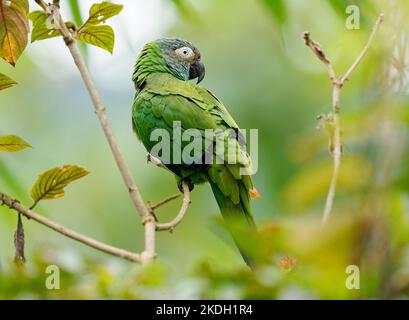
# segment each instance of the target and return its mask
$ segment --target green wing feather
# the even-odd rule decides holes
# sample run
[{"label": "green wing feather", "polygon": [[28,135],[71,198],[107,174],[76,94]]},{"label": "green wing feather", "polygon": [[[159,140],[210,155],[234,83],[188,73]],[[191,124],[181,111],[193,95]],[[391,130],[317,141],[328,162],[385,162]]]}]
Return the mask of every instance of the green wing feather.
[{"label": "green wing feather", "polygon": [[[172,138],[173,121],[180,121],[182,131],[191,128],[202,130],[211,129],[224,131],[228,129],[232,129],[238,132],[238,126],[221,102],[209,91],[192,83],[179,80],[167,73],[156,73],[148,76],[144,87],[137,95],[134,101],[132,113],[133,126],[137,135],[142,141],[149,152],[157,142],[149,140],[153,130],[159,128],[167,130]],[[226,136],[224,141],[233,148],[224,148],[223,154],[218,154],[218,149],[214,148],[214,156],[222,156],[227,160],[227,152],[233,150],[238,160],[238,164],[212,164],[206,171],[185,167],[180,171],[181,178],[190,177],[193,183],[198,183],[206,181],[210,182],[217,201],[223,215],[227,219],[234,217],[245,218],[247,224],[254,225],[250,206],[249,195],[253,187],[251,176],[240,175],[240,167],[250,163],[250,158],[236,137]],[[249,259],[243,255],[248,263]]]}]

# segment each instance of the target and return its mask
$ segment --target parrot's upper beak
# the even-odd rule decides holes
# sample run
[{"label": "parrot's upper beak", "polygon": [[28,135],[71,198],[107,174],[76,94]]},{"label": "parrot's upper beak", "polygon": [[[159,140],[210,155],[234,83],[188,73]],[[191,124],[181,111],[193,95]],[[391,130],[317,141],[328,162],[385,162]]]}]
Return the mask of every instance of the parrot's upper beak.
[{"label": "parrot's upper beak", "polygon": [[199,59],[191,64],[190,69],[189,80],[191,80],[197,78],[197,84],[201,82],[204,79],[205,75],[205,66]]}]

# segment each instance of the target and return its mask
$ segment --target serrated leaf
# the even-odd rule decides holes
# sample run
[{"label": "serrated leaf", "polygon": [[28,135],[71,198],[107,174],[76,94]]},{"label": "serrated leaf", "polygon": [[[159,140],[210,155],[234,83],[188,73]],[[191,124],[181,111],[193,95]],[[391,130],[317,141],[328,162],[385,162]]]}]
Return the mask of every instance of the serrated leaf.
[{"label": "serrated leaf", "polygon": [[7,136],[0,137],[0,151],[11,152],[15,152],[23,150],[31,147],[31,145],[21,138],[15,135],[5,135]]},{"label": "serrated leaf", "polygon": [[59,31],[54,28],[52,23],[51,22],[47,22],[47,15],[42,11],[34,11],[29,14],[29,19],[32,21],[33,25],[33,29],[31,33],[31,42],[33,42],[46,39],[60,36],[60,35]]},{"label": "serrated leaf", "polygon": [[14,66],[27,45],[27,41],[29,29],[28,17],[27,16],[29,9],[28,0],[0,0],[0,56],[9,63]]},{"label": "serrated leaf", "polygon": [[18,83],[16,82],[7,76],[5,75],[0,73],[0,90],[2,90],[13,86]]},{"label": "serrated leaf", "polygon": [[87,27],[91,25],[97,25],[101,23],[104,23],[107,19],[112,17],[118,14],[122,11],[124,5],[120,5],[108,2],[101,2],[103,3],[93,4],[91,7],[89,13],[89,17],[85,23],[83,27]]},{"label": "serrated leaf", "polygon": [[100,25],[96,26],[92,26],[86,27],[80,30],[80,32],[76,35],[76,39],[92,45],[97,46],[105,50],[106,50],[112,54],[113,53],[114,43],[115,37],[113,29],[109,26],[105,25]]},{"label": "serrated leaf", "polygon": [[89,172],[83,168],[75,165],[66,165],[62,167],[57,167],[49,170],[39,175],[38,179],[33,186],[31,190],[31,196],[35,202],[35,204],[44,199],[55,199],[63,197],[65,193],[64,188],[69,184],[74,181],[79,179],[89,174]]}]

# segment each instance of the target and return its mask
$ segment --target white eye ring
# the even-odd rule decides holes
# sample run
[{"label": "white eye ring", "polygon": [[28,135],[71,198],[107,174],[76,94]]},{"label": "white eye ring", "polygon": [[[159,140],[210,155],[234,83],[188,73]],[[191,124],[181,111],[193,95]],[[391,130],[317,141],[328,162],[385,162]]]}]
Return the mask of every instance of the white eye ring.
[{"label": "white eye ring", "polygon": [[175,49],[176,54],[180,56],[181,58],[185,59],[189,59],[193,57],[194,55],[194,54],[193,50],[189,47],[182,47],[176,50]]}]

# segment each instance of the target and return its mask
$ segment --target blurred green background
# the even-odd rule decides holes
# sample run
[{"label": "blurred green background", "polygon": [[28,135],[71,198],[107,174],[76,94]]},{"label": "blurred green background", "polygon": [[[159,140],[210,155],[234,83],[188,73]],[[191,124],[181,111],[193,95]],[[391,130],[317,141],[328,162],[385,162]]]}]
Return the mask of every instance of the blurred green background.
[{"label": "blurred green background", "polygon": [[[145,200],[157,201],[178,191],[171,175],[147,163],[145,150],[132,133],[130,114],[134,91],[130,78],[136,57],[145,42],[164,36],[174,36],[189,39],[200,49],[208,73],[203,84],[222,100],[241,127],[259,129],[259,166],[254,181],[263,198],[252,205],[260,231],[259,238],[250,240],[255,250],[268,260],[255,274],[248,270],[221,223],[216,203],[208,186],[195,188],[187,216],[173,234],[157,234],[157,263],[144,267],[108,256],[63,237],[36,223],[24,219],[27,263],[23,271],[13,265],[16,214],[0,206],[0,298],[44,298],[87,299],[96,298],[195,299],[206,298],[229,299],[292,299],[301,298],[324,299],[407,298],[409,294],[409,114],[408,81],[409,5],[408,1],[276,0],[175,0],[133,1],[123,0],[124,11],[112,21],[116,36],[114,56],[96,47],[85,50],[89,66],[104,100],[115,135]],[[61,39],[56,38],[29,45],[15,69],[0,61],[0,69],[20,84],[0,93],[0,135],[17,134],[31,143],[33,148],[16,154],[0,153],[0,190],[30,205],[29,190],[39,172],[65,164],[78,164],[90,170],[91,174],[69,187],[63,200],[41,202],[36,210],[48,217],[78,231],[110,244],[133,251],[143,249],[143,229],[129,199],[82,82]],[[385,13],[385,20],[367,56],[342,91],[341,104],[344,156],[333,212],[329,224],[322,229],[320,220],[332,171],[332,159],[328,152],[328,136],[324,129],[318,130],[316,116],[330,112],[332,88],[324,67],[303,43],[302,34],[306,29],[322,45],[339,75],[346,71],[362,49],[379,12]],[[45,267],[51,263],[61,268],[61,290],[45,289]],[[357,3],[361,12],[360,30],[347,30],[345,7]],[[357,265],[360,269],[360,290],[350,290],[345,287],[347,265]],[[171,219],[180,207],[176,201],[157,212],[162,222]],[[62,0],[62,13],[73,21],[70,2]],[[80,0],[81,16],[86,16],[93,1]]]}]

